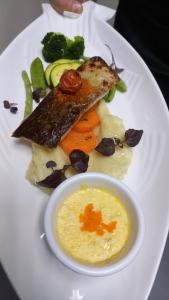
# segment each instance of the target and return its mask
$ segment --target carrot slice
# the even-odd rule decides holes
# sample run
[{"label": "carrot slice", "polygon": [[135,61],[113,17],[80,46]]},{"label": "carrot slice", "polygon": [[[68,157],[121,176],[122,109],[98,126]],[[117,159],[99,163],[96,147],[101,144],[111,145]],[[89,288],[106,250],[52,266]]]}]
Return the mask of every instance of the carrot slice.
[{"label": "carrot slice", "polygon": [[75,131],[83,133],[83,132],[87,132],[92,130],[93,129],[98,125],[99,125],[100,121],[100,118],[96,110],[91,109],[91,111],[90,109],[87,113],[86,112],[83,116],[79,121],[73,128]]},{"label": "carrot slice", "polygon": [[64,152],[68,153],[67,154],[71,153],[74,149],[78,149],[81,150],[86,153],[90,153],[93,149],[95,149],[97,142],[97,138],[95,134],[91,131],[86,132],[82,133],[71,130],[66,136],[60,143],[60,145]]}]

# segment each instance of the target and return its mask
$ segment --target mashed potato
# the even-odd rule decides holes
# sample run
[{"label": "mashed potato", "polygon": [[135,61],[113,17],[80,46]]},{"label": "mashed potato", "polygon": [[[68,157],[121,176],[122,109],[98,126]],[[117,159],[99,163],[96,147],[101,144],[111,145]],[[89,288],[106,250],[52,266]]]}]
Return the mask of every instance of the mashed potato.
[{"label": "mashed potato", "polygon": [[[90,154],[88,172],[101,172],[115,177],[119,179],[123,179],[126,173],[131,162],[132,156],[132,150],[126,145],[122,148],[116,147],[115,153],[111,156],[107,157],[102,155],[95,151]],[[69,158],[58,145],[55,149],[50,149],[34,144],[32,146],[33,153],[32,154],[32,160],[29,166],[26,177],[31,183],[36,184],[37,182],[42,180],[51,174],[51,169],[46,168],[46,162],[51,160],[56,161],[58,169],[62,168],[65,164],[69,164]],[[100,116],[101,122],[100,126],[97,130],[100,140],[104,137],[116,137],[121,139],[124,137],[125,129],[122,120],[116,116],[110,115],[107,106],[104,101],[100,101],[98,112]],[[76,173],[70,168],[66,172],[66,176],[69,177]]]},{"label": "mashed potato", "polygon": [[[119,199],[111,191],[97,187],[85,187],[74,192],[66,199],[58,210],[54,215],[54,235],[67,254],[80,261],[89,264],[98,264],[107,262],[117,256],[124,247],[128,239],[129,233],[129,218],[125,208]],[[109,230],[103,229],[100,235],[100,229],[102,225],[112,224],[113,222],[116,226]],[[94,215],[93,219],[90,214],[84,218],[84,214],[87,207],[92,205],[93,209],[90,213]],[[96,218],[98,213],[100,219]],[[99,227],[99,233],[97,230]]]}]

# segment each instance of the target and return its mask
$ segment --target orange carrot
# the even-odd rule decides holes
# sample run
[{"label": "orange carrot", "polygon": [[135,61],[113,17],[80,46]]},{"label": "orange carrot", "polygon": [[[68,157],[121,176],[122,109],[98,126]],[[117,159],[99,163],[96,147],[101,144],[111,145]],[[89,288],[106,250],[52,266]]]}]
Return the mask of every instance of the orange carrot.
[{"label": "orange carrot", "polygon": [[93,150],[95,149],[97,142],[97,138],[95,134],[91,131],[85,132],[84,133],[76,132],[76,131],[72,129],[65,137],[60,143],[60,145],[64,152],[68,153],[67,154],[71,153],[74,149],[78,149],[84,151],[85,153],[89,153]]},{"label": "orange carrot", "polygon": [[82,132],[81,133],[89,131],[93,129],[98,125],[99,125],[100,121],[100,120],[99,116],[96,110],[92,109],[90,110],[86,113],[83,116],[79,121],[74,127],[73,129],[78,132]]}]

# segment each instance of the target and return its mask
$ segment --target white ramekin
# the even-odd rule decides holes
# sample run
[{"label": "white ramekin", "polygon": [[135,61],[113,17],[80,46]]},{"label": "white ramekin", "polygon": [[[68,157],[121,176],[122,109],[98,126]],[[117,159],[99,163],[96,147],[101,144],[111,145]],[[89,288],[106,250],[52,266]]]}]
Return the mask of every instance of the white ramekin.
[{"label": "white ramekin", "polygon": [[[68,179],[58,186],[53,192],[46,208],[44,220],[44,224],[47,240],[53,252],[60,261],[65,265],[71,269],[82,274],[93,276],[103,276],[112,274],[121,270],[130,264],[139,252],[143,240],[144,232],[144,220],[143,216],[137,197],[125,184],[118,180],[112,177],[103,174],[97,173],[81,173],[83,174],[76,175]],[[126,209],[129,215],[131,224],[131,230],[129,239],[126,246],[117,260],[113,261],[108,264],[101,266],[91,266],[83,264],[75,260],[66,254],[60,245],[57,241],[54,235],[53,228],[53,216],[57,209],[64,200],[73,192],[79,189],[81,185],[85,185],[94,187],[97,186],[105,188],[114,192],[120,198]]]}]

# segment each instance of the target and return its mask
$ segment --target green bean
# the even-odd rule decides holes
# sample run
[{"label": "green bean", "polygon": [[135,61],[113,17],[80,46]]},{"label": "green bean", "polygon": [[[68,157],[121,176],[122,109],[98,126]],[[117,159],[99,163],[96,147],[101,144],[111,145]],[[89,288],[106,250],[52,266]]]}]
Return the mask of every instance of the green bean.
[{"label": "green bean", "polygon": [[24,71],[26,70],[22,71],[22,78],[24,82],[26,97],[25,103],[24,118],[28,117],[32,112],[33,106],[33,100],[32,95],[31,84],[29,78],[29,77],[26,71]]},{"label": "green bean", "polygon": [[44,70],[42,62],[40,58],[38,56],[32,63],[30,69],[31,79],[33,90],[40,88],[45,90],[47,86],[46,83]]},{"label": "green bean", "polygon": [[105,102],[111,102],[113,99],[115,95],[116,91],[116,87],[115,84],[104,98]]},{"label": "green bean", "polygon": [[126,92],[127,91],[127,87],[125,83],[122,79],[120,79],[116,86],[117,90],[121,92]]}]

